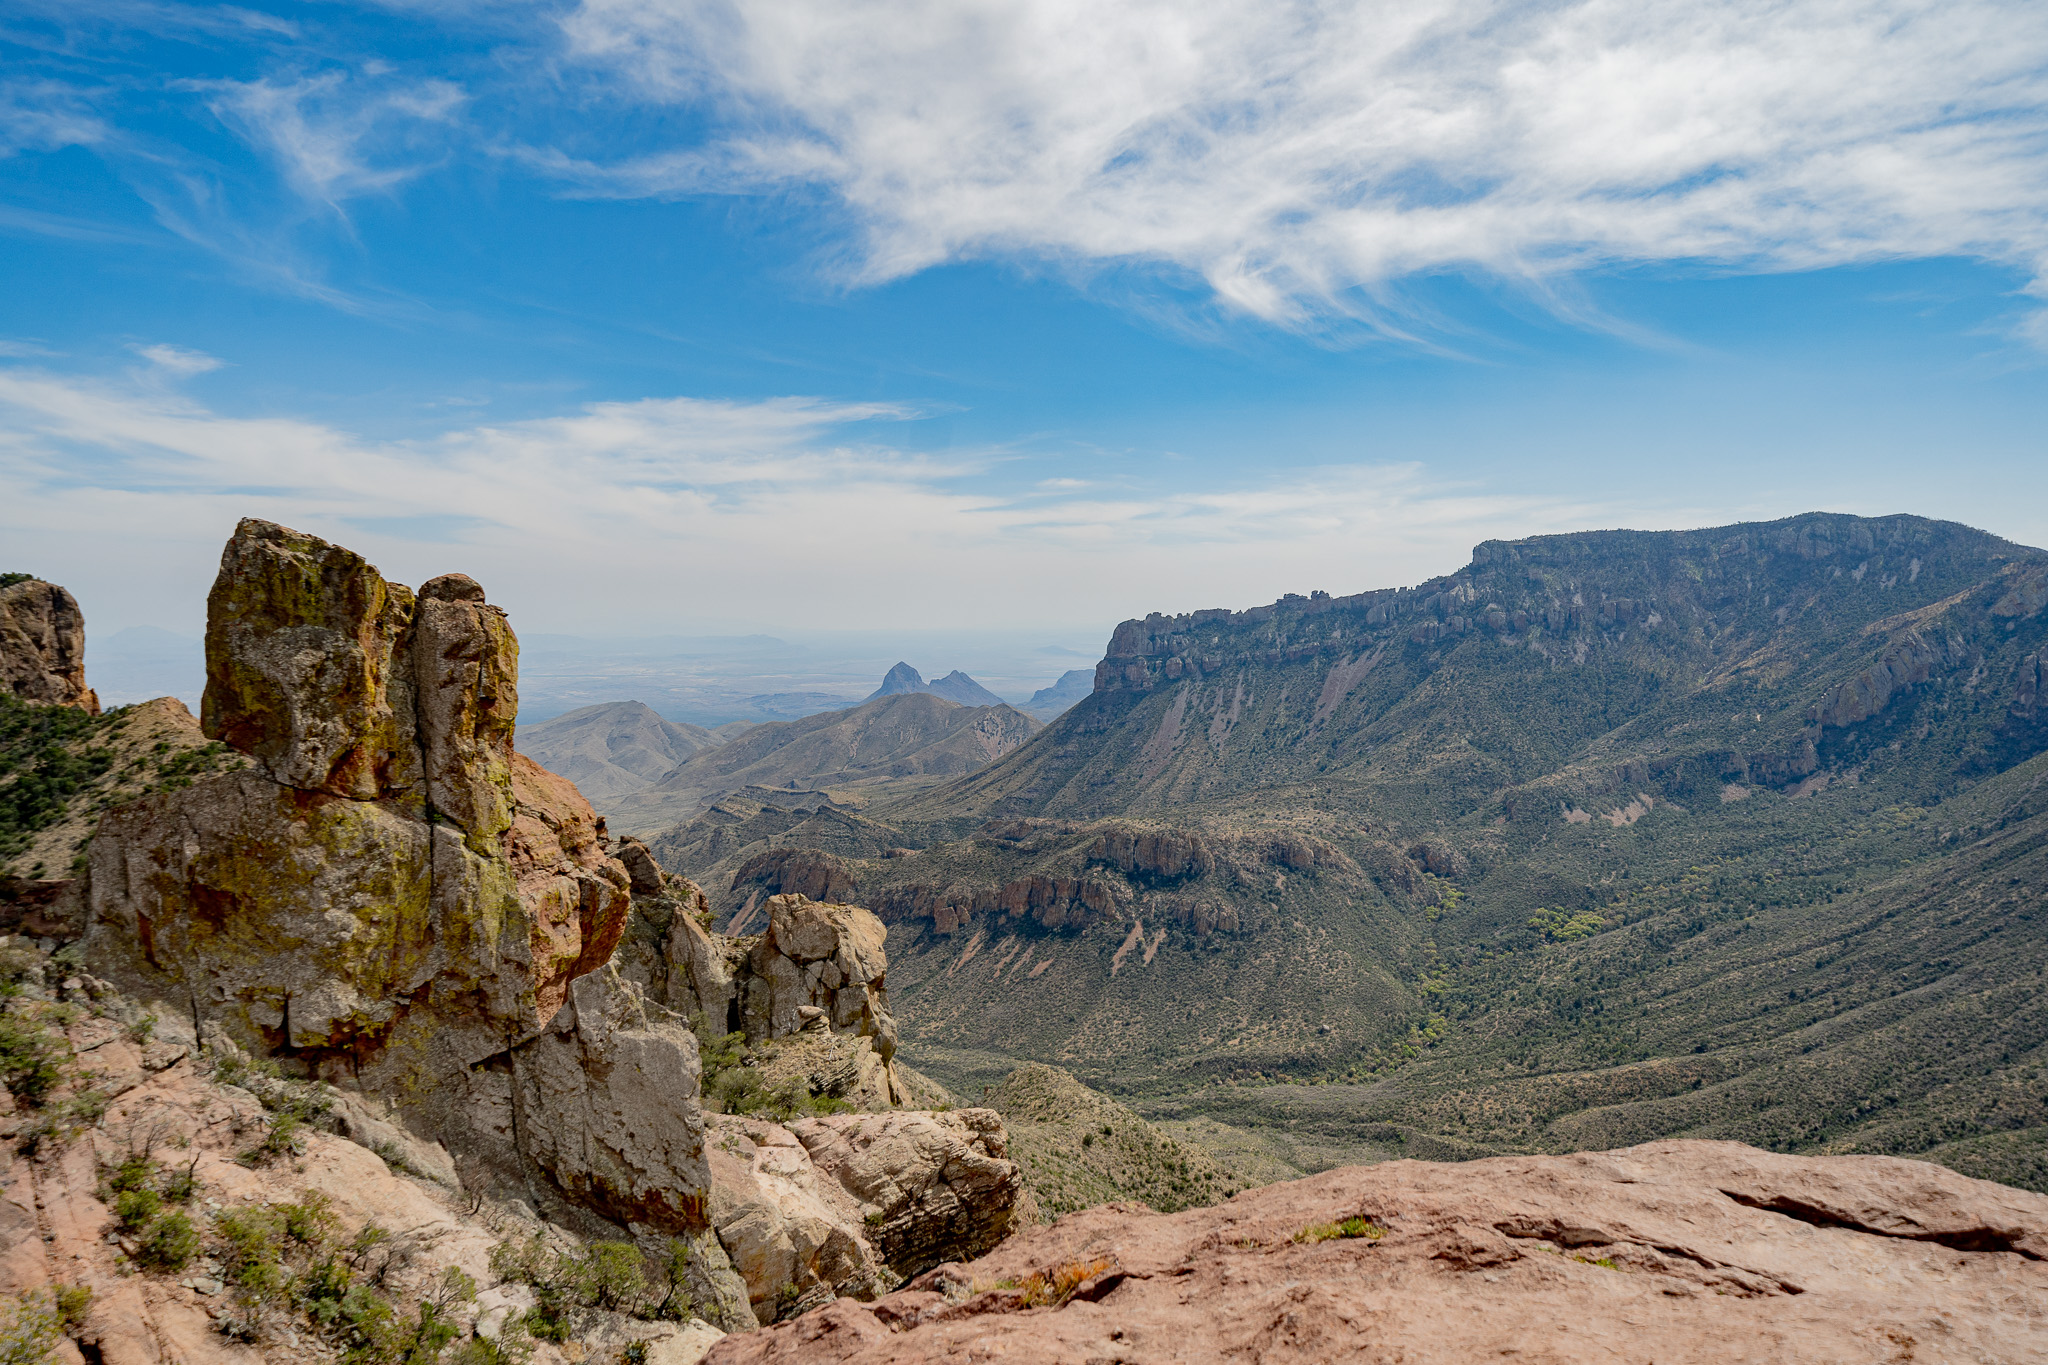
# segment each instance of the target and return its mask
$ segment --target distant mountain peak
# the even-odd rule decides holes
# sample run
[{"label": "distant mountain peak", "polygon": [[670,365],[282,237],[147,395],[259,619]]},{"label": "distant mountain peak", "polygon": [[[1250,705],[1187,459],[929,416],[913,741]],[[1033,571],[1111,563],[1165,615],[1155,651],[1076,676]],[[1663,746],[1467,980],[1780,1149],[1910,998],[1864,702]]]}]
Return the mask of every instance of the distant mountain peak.
[{"label": "distant mountain peak", "polygon": [[1002,699],[990,692],[965,672],[957,669],[945,676],[927,683],[918,670],[907,663],[899,661],[885,676],[880,687],[864,701],[872,701],[885,696],[914,693],[934,695],[963,706],[977,707],[1003,705]]},{"label": "distant mountain peak", "polygon": [[865,700],[871,701],[879,697],[898,694],[927,692],[931,689],[917,669],[900,660],[886,674],[879,688]]},{"label": "distant mountain peak", "polygon": [[1001,706],[1003,701],[963,671],[955,670],[942,678],[936,679],[926,687],[927,691],[965,706]]}]

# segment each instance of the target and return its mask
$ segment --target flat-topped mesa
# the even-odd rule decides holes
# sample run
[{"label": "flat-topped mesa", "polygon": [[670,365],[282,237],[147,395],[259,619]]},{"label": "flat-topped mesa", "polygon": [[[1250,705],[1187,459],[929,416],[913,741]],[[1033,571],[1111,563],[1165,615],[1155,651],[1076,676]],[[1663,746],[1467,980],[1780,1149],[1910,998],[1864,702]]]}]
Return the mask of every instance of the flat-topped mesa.
[{"label": "flat-topped mesa", "polygon": [[62,587],[34,578],[7,583],[14,575],[5,576],[0,587],[0,691],[26,702],[75,707],[97,716],[101,707],[94,691],[86,685],[84,666],[85,635],[82,613],[72,594]]},{"label": "flat-topped mesa", "polygon": [[[1873,518],[1817,513],[1782,520],[1692,531],[1598,531],[1481,542],[1466,567],[1416,586],[1339,595],[1289,593],[1270,604],[1237,611],[1221,608],[1123,621],[1116,629],[1095,674],[1094,692],[1143,692],[1257,665],[1363,658],[1363,652],[1384,642],[1430,644],[1479,634],[1517,640],[1538,629],[1552,639],[1596,641],[1636,627],[1679,638],[1710,615],[1766,610],[1763,574],[1833,577],[1920,585],[1916,601],[1959,589],[2001,563],[2038,568],[2038,553],[1964,527],[1906,515]],[[2021,574],[2013,594],[2016,603],[2029,591],[2048,593],[2041,578]]]}]

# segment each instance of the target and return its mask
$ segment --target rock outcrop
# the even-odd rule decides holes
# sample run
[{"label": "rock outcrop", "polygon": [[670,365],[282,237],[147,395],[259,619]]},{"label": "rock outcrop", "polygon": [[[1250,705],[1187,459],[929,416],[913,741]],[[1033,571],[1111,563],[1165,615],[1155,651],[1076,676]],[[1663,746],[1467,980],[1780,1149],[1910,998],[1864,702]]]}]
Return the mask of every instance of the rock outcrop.
[{"label": "rock outcrop", "polygon": [[886,1063],[896,1050],[896,1029],[886,1007],[886,929],[873,914],[857,906],[809,901],[801,895],[781,895],[768,900],[768,929],[748,954],[750,973],[742,984],[741,1024],[750,1037],[783,1037],[797,1032],[806,1022],[800,1011],[807,1007],[819,1009],[833,1030],[852,1030],[876,1040],[877,1052]]},{"label": "rock outcrop", "polygon": [[[296,1076],[337,1086],[333,1125],[438,1190],[504,1198],[586,1238],[636,1240],[715,1325],[738,1330],[789,1311],[805,1294],[873,1297],[938,1259],[976,1254],[1006,1232],[1023,1184],[992,1113],[811,1119],[789,1126],[719,1115],[718,1144],[707,1147],[703,1063],[692,1023],[774,1047],[748,1059],[773,1088],[735,1092],[801,1113],[821,1100],[886,1110],[904,1101],[887,1001],[883,924],[861,907],[777,896],[760,937],[733,941],[711,933],[704,896],[630,839],[616,846],[574,786],[514,751],[518,642],[474,580],[448,574],[411,593],[348,550],[270,523],[244,521],[229,544],[210,600],[204,732],[254,761],[110,809],[90,846],[85,947],[90,970],[223,1054],[274,1058]],[[480,1332],[532,1306],[532,1294],[513,1284],[477,1312]]]},{"label": "rock outcrop", "polygon": [[915,1276],[943,1261],[990,1251],[1016,1228],[1032,1222],[1021,1170],[1008,1156],[1002,1117],[986,1108],[968,1108],[941,1113],[910,1112],[826,1116],[802,1120],[789,1125],[820,1173],[856,1202],[868,1238],[890,1270],[901,1276]]},{"label": "rock outcrop", "polygon": [[650,1003],[608,967],[573,980],[568,1003],[539,1036],[511,1053],[511,1099],[519,1144],[573,1201],[625,1226],[680,1233],[704,1226],[709,1175],[705,1162],[705,1120],[698,1098],[701,1078],[695,1039],[679,1018]]},{"label": "rock outcrop", "polygon": [[626,922],[629,874],[604,852],[602,826],[574,789],[510,750],[518,649],[509,627],[472,581],[453,575],[431,582],[417,599],[349,551],[273,524],[244,520],[228,545],[210,601],[204,730],[257,759],[258,767],[164,793],[110,813],[92,847],[88,954],[102,972],[228,1030],[240,1043],[266,1051],[288,1049],[313,1069],[375,1088],[453,1076],[537,1033],[563,1005],[570,979],[607,961]]},{"label": "rock outcrop", "polygon": [[[0,956],[12,985],[5,1012],[12,1037],[46,1046],[70,1075],[47,1094],[0,1098],[0,1135],[14,1140],[0,1164],[0,1306],[14,1358],[75,1365],[287,1365],[389,1354],[374,1342],[380,1312],[412,1322],[422,1301],[457,1335],[502,1339],[510,1304],[531,1307],[535,1291],[506,1272],[493,1247],[542,1238],[559,1253],[579,1257],[583,1247],[495,1190],[457,1191],[445,1153],[409,1138],[360,1096],[266,1076],[212,1028],[205,1050],[174,1015],[150,1024],[137,1005],[92,976],[72,977],[20,937],[0,938]],[[693,1365],[721,1333],[705,1321],[650,1321],[617,1304],[571,1306],[562,1323],[568,1343],[530,1342],[521,1358],[537,1365],[616,1359],[629,1344],[655,1365]],[[47,1306],[60,1285],[72,1296],[72,1310],[45,1326],[16,1304]],[[74,1127],[68,1117],[89,1101],[98,1121]],[[306,1126],[280,1130],[280,1114],[311,1117]],[[347,1311],[334,1311],[344,1289],[354,1294]],[[240,1220],[240,1242],[228,1235],[228,1218]],[[298,1219],[288,1234],[280,1214]]]},{"label": "rock outcrop", "polygon": [[761,1320],[770,1321],[837,1296],[868,1300],[947,1259],[980,1254],[1034,1219],[1019,1166],[1007,1159],[1002,1119],[985,1108],[940,1113],[844,1114],[803,1119],[784,1125],[722,1114],[711,1119],[712,1220]]},{"label": "rock outcrop", "polygon": [[917,1362],[961,1358],[1143,1362],[1395,1360],[1424,1364],[1510,1357],[1688,1362],[1980,1361],[2048,1358],[2048,1198],[1891,1157],[1785,1157],[1731,1143],[1678,1141],[1569,1157],[1509,1157],[1454,1164],[1396,1161],[1245,1191],[1227,1204],[1160,1216],[1128,1205],[1103,1205],[1017,1237],[974,1264],[941,1266],[870,1306],[845,1300],[760,1332],[721,1340],[706,1359],[714,1365],[766,1362]]},{"label": "rock outcrop", "polygon": [[22,701],[76,707],[96,716],[101,711],[98,699],[86,683],[84,667],[85,634],[82,613],[71,593],[59,586],[33,578],[0,588],[0,689]]},{"label": "rock outcrop", "polygon": [[244,521],[227,548],[210,602],[205,729],[258,763],[109,811],[91,848],[86,951],[93,970],[176,1016],[347,1089],[399,1101],[394,1121],[489,1175],[648,1236],[704,1234],[706,1182],[696,1040],[682,1018],[606,967],[626,927],[635,872],[608,854],[604,827],[573,786],[511,750],[517,691],[517,640],[472,579],[447,574],[414,593],[389,583],[354,553],[270,523]]}]

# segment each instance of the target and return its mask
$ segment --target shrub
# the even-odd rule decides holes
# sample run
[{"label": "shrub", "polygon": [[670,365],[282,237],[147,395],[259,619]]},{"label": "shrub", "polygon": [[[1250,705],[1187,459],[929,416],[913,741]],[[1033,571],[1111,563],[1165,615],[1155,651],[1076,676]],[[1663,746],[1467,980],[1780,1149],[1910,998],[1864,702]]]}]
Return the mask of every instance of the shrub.
[{"label": "shrub", "polygon": [[304,1120],[297,1115],[287,1111],[273,1113],[262,1142],[237,1156],[237,1161],[244,1165],[254,1167],[282,1157],[297,1155],[302,1145],[301,1133],[305,1126]]},{"label": "shrub", "polygon": [[53,1089],[64,1080],[64,1063],[68,1058],[68,1047],[59,1036],[39,1022],[10,1011],[0,1015],[0,1080],[16,1099],[32,1106],[39,1106]]},{"label": "shrub", "polygon": [[589,1248],[584,1265],[584,1291],[593,1306],[613,1311],[631,1312],[638,1306],[646,1290],[646,1279],[639,1250],[632,1244],[625,1242],[602,1242]]},{"label": "shrub", "polygon": [[689,1244],[677,1238],[670,1238],[665,1246],[666,1256],[661,1268],[665,1274],[666,1288],[663,1296],[646,1315],[658,1320],[687,1321],[695,1312],[695,1304],[688,1290],[689,1270],[694,1254]]},{"label": "shrub", "polygon": [[147,1267],[170,1273],[181,1271],[200,1250],[200,1236],[191,1219],[185,1213],[174,1211],[160,1215],[144,1234],[136,1258]]},{"label": "shrub", "polygon": [[70,1333],[82,1328],[89,1314],[94,1292],[90,1285],[72,1285],[59,1283],[54,1290],[53,1306],[61,1328],[66,1332]]},{"label": "shrub", "polygon": [[123,1159],[107,1177],[107,1189],[115,1195],[149,1188],[154,1183],[157,1169],[154,1161],[145,1154],[131,1154]]},{"label": "shrub", "polygon": [[276,1206],[282,1218],[284,1234],[301,1245],[315,1247],[323,1246],[338,1228],[338,1220],[332,1209],[332,1202],[322,1191],[306,1190],[298,1202]]},{"label": "shrub", "polygon": [[189,1202],[197,1189],[196,1172],[197,1154],[190,1165],[173,1169],[165,1174],[159,1183],[160,1194],[168,1202],[178,1204]]},{"label": "shrub", "polygon": [[146,1187],[129,1189],[119,1194],[115,1201],[114,1210],[123,1229],[132,1232],[140,1230],[153,1221],[158,1215],[162,1201],[155,1190]]},{"label": "shrub", "polygon": [[219,1257],[224,1280],[262,1294],[282,1288],[285,1221],[281,1213],[272,1206],[256,1205],[220,1213],[215,1219],[214,1230],[224,1245]]},{"label": "shrub", "polygon": [[0,1365],[46,1365],[60,1330],[60,1318],[38,1294],[0,1297]]},{"label": "shrub", "polygon": [[1363,1217],[1350,1217],[1337,1222],[1312,1225],[1297,1233],[1292,1240],[1297,1243],[1314,1244],[1329,1240],[1359,1238],[1376,1241],[1385,1235],[1386,1229]]}]

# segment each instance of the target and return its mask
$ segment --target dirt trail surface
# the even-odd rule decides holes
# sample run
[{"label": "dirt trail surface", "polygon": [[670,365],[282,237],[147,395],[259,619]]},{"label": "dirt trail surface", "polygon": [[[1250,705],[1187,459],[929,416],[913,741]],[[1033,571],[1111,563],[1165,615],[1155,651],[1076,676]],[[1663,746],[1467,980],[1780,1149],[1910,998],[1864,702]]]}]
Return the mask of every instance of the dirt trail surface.
[{"label": "dirt trail surface", "polygon": [[1605,1153],[1351,1167],[1242,1193],[1226,1204],[1162,1216],[1132,1205],[1103,1205],[1022,1235],[968,1266],[943,1266],[871,1305],[841,1300],[787,1323],[720,1341],[707,1364],[991,1360],[1102,1365],[1159,1362],[1656,1362],[2048,1362],[2048,1197],[1964,1177],[1932,1164],[1882,1157],[1776,1155],[1729,1142],[1667,1141]]}]

